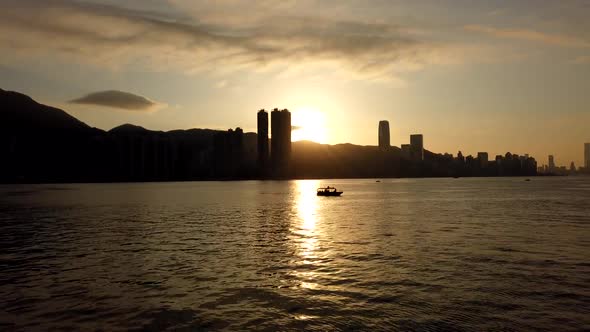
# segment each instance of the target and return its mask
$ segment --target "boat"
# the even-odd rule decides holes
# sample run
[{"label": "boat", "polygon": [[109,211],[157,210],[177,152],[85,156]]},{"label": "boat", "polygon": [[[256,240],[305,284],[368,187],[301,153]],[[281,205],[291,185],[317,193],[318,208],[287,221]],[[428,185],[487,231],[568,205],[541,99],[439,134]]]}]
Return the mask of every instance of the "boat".
[{"label": "boat", "polygon": [[343,192],[344,191],[339,191],[334,187],[327,186],[327,187],[317,189],[317,196],[340,196]]}]

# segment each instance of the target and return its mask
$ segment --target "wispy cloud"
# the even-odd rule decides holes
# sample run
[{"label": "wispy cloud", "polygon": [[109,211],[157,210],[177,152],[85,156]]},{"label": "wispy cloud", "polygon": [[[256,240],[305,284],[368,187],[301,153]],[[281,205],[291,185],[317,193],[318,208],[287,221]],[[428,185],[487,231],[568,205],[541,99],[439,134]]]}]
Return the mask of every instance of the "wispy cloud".
[{"label": "wispy cloud", "polygon": [[494,37],[529,41],[542,43],[548,45],[577,48],[586,48],[590,47],[590,41],[579,37],[570,35],[546,33],[527,29],[502,29],[493,27],[478,25],[468,25],[463,28],[468,31],[483,33]]},{"label": "wispy cloud", "polygon": [[420,69],[427,65],[455,62],[457,53],[449,45],[420,38],[408,28],[388,23],[317,17],[310,14],[290,15],[288,10],[295,2],[262,1],[272,16],[259,15],[246,19],[247,15],[224,15],[213,12],[209,15],[190,18],[185,17],[71,0],[4,0],[0,6],[0,50],[4,52],[30,54],[32,50],[39,54],[69,56],[106,66],[117,67],[140,63],[156,70],[173,68],[187,72],[213,69],[217,71],[247,69],[261,70],[279,67],[284,70],[291,66],[314,64],[347,71],[355,76],[381,79],[394,76],[401,71]]},{"label": "wispy cloud", "polygon": [[120,109],[132,111],[141,111],[143,112],[152,111],[163,105],[153,101],[145,97],[127,92],[112,90],[95,92],[70,101],[70,103],[80,104],[84,104],[100,106]]}]

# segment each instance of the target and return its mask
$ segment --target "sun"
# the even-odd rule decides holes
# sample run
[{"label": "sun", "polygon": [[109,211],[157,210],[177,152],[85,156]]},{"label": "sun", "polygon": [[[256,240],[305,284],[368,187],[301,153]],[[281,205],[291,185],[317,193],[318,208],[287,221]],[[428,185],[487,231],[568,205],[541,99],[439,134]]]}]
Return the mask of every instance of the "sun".
[{"label": "sun", "polygon": [[325,117],[324,113],[310,107],[296,109],[292,114],[292,123],[293,127],[292,137],[292,141],[296,141],[307,140],[319,143],[327,143],[327,131]]}]

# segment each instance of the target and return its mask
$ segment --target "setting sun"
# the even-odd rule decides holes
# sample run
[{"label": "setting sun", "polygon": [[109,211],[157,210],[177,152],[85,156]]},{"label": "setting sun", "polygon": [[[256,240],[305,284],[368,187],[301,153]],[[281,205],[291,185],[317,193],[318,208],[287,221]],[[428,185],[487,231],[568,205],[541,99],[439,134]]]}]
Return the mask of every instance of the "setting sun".
[{"label": "setting sun", "polygon": [[296,141],[307,140],[319,143],[327,143],[327,131],[325,118],[325,114],[313,108],[301,108],[296,110],[292,114],[292,123],[294,127],[292,134],[292,141]]}]

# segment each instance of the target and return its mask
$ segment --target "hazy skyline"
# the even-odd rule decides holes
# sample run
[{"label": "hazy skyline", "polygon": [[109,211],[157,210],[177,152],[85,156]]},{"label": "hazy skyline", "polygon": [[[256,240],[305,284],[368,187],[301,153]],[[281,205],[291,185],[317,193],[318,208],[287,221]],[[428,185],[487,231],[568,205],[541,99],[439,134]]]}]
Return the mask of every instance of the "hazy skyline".
[{"label": "hazy skyline", "polygon": [[225,129],[239,126],[248,131],[256,131],[256,112],[261,108],[289,108],[293,113],[293,125],[303,128],[293,134],[293,139],[310,139],[332,144],[345,142],[377,146],[378,120],[389,120],[392,146],[409,142],[409,134],[423,133],[425,148],[432,151],[471,154],[486,150],[491,158],[508,151],[535,156],[541,166],[552,153],[558,165],[583,165],[583,143],[590,141],[590,39],[590,1],[341,1],[149,0],[119,1],[5,0],[0,3],[0,88],[23,92],[44,103],[62,108],[91,126],[108,129],[127,122],[158,130],[181,128],[206,128]]}]

